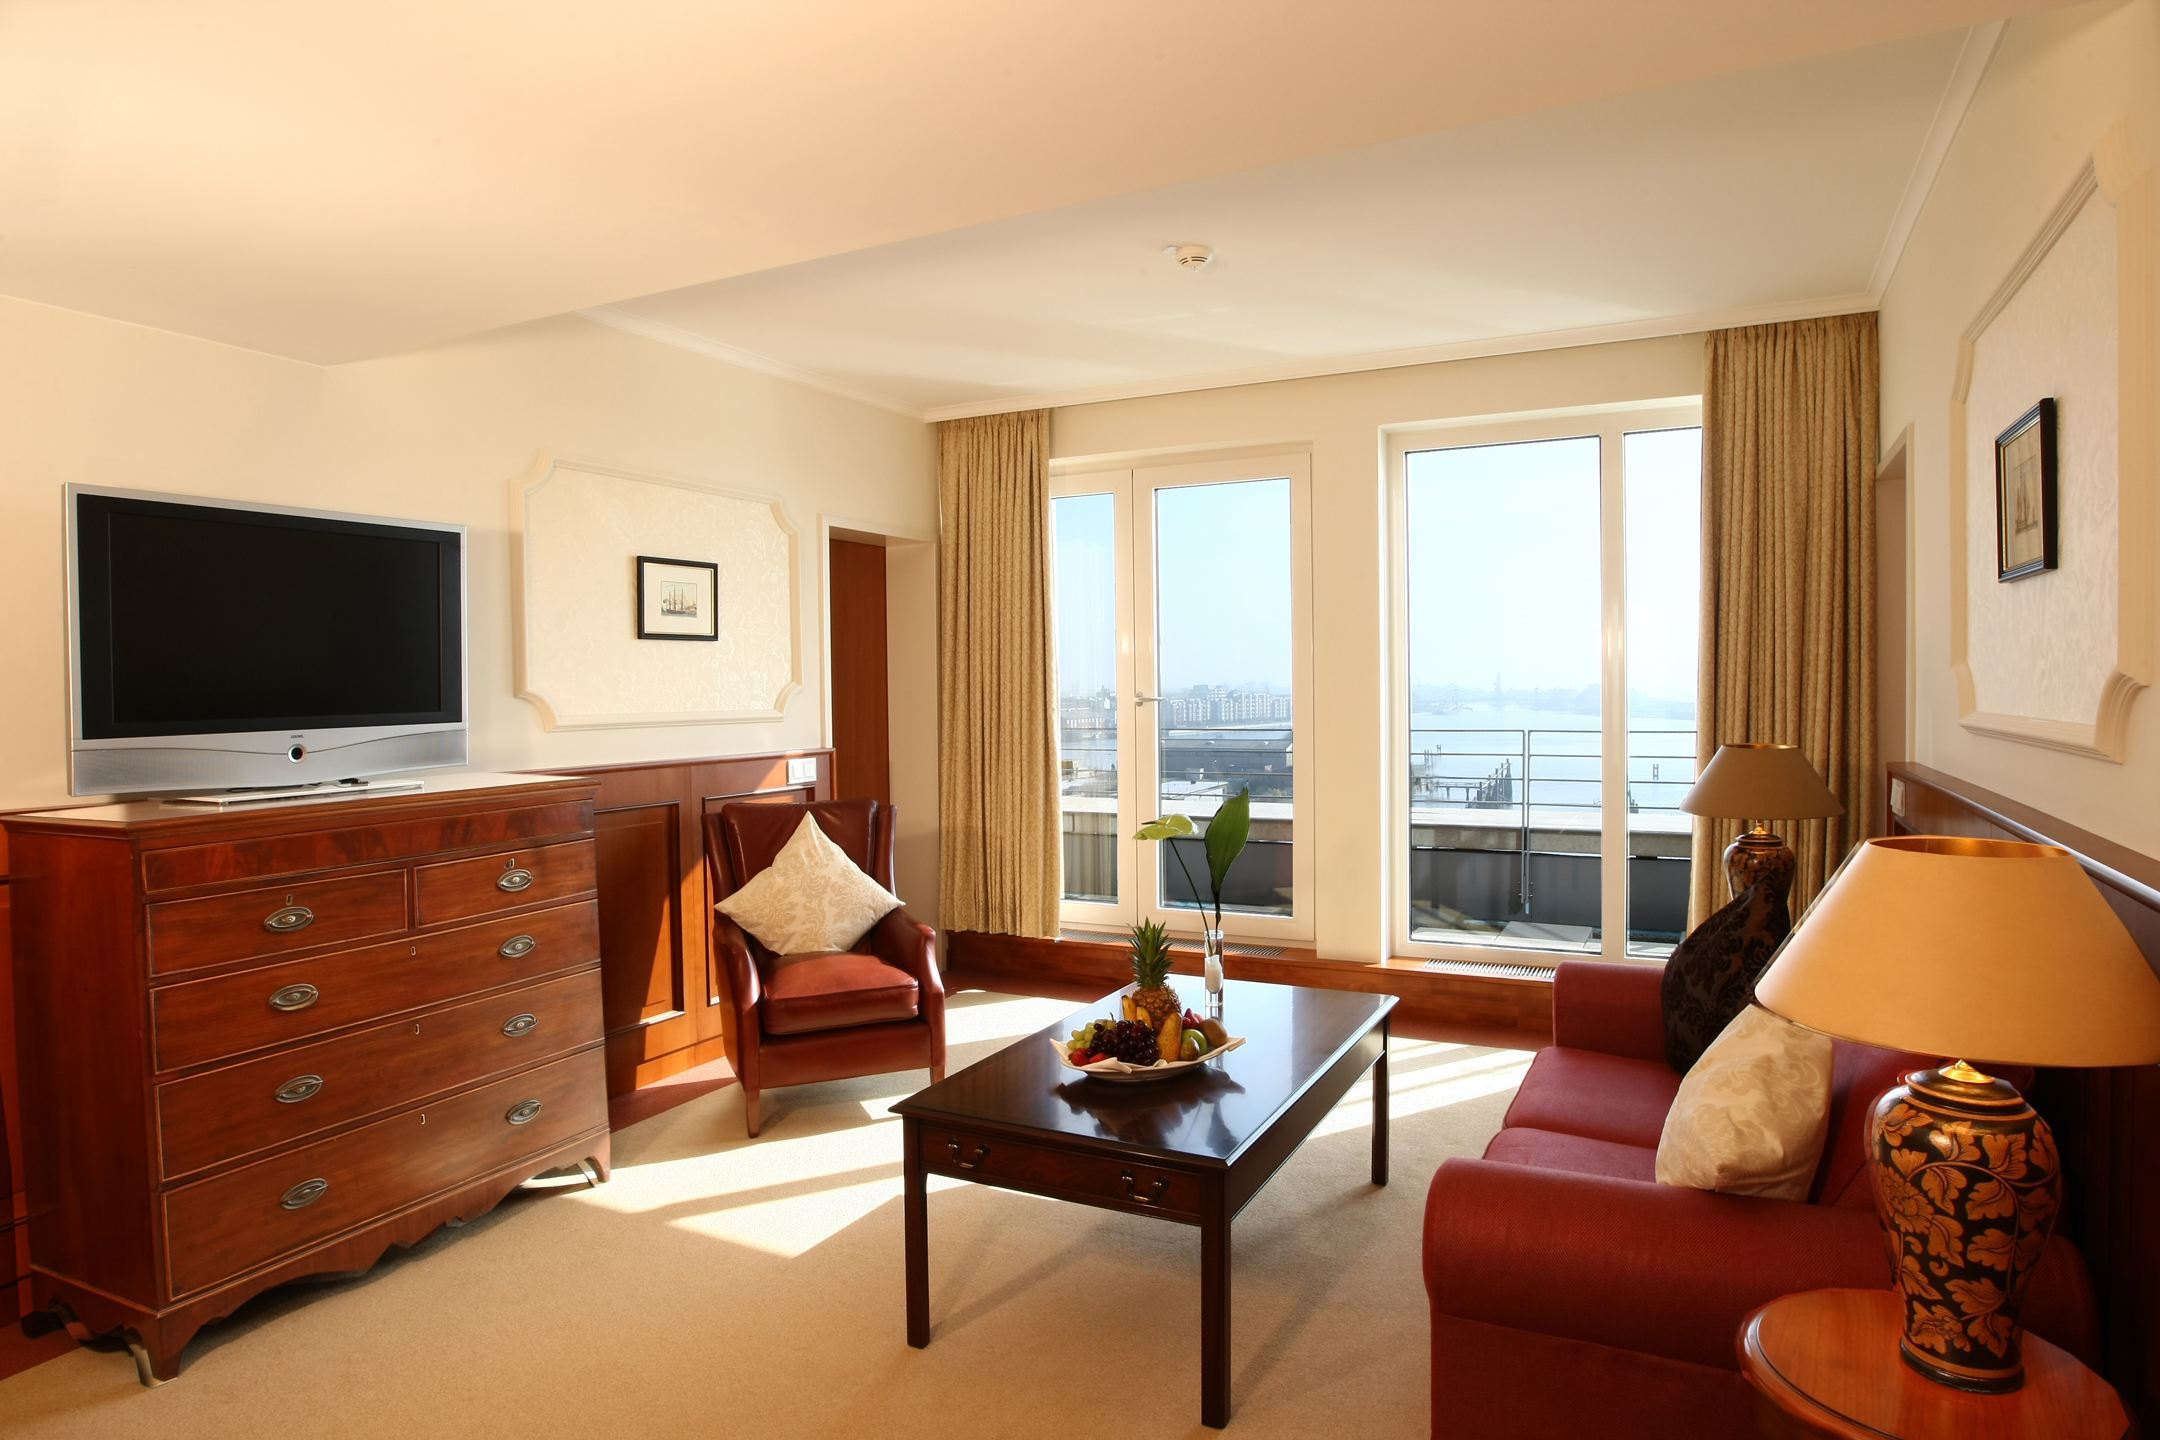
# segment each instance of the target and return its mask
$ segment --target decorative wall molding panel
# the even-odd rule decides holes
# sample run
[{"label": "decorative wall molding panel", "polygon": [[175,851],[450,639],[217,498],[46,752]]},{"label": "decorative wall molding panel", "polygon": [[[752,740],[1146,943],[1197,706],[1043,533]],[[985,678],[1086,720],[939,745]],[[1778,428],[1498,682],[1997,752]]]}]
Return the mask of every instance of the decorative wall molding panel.
[{"label": "decorative wall molding panel", "polygon": [[[775,720],[802,683],[799,535],[778,497],[543,455],[513,486],[513,560],[520,573],[516,621],[516,691],[539,709],[548,730]],[[640,640],[635,619],[636,557],[642,555],[717,563],[719,633],[716,641]]]},{"label": "decorative wall molding panel", "polygon": [[[1949,409],[1950,641],[1961,723],[1976,733],[2122,762],[2131,706],[2152,675],[2154,591],[2144,558],[2152,540],[2154,469],[2154,177],[2135,153],[2126,123],[2111,128],[2031,244],[1961,338]],[[1994,437],[2044,395],[2055,397],[2058,413],[2060,568],[2003,584],[1996,580]]]}]

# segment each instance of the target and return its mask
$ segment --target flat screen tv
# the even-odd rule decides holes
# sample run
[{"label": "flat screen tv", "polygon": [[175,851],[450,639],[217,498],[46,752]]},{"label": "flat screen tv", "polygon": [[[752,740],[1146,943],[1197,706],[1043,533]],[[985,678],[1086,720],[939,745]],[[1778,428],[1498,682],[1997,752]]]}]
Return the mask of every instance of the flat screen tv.
[{"label": "flat screen tv", "polygon": [[295,788],[467,761],[463,527],[73,486],[66,493],[71,720],[70,790],[77,795]]}]

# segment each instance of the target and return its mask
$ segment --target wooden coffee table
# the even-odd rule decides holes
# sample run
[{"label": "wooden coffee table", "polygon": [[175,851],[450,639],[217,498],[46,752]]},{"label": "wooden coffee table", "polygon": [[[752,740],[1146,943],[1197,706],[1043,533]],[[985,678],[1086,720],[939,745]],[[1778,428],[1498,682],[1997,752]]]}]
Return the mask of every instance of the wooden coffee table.
[{"label": "wooden coffee table", "polygon": [[[1235,1217],[1363,1074],[1373,1072],[1371,1182],[1386,1184],[1388,1159],[1387,1038],[1395,997],[1234,981],[1226,985],[1224,1024],[1246,1044],[1217,1063],[1153,1084],[1124,1084],[1084,1077],[1062,1067],[1045,1039],[1065,1037],[1085,1019],[1117,1013],[1115,996],[1099,1001],[894,1105],[904,1120],[907,1341],[918,1349],[930,1343],[926,1176],[936,1174],[1198,1227],[1201,1233],[1201,1419],[1219,1429],[1230,1415],[1231,1226]],[[1175,981],[1184,1004],[1200,1009],[1199,981]]]}]

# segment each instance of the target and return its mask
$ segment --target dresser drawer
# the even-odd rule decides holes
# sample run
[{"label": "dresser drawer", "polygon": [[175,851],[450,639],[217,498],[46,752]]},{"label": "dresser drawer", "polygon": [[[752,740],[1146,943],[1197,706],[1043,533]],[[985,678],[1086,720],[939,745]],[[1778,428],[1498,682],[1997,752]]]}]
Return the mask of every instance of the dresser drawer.
[{"label": "dresser drawer", "polygon": [[599,969],[593,969],[292,1049],[158,1086],[162,1173],[169,1178],[184,1175],[583,1047],[603,1039]]},{"label": "dresser drawer", "polygon": [[168,1071],[314,1037],[336,1029],[389,1017],[485,990],[595,963],[600,958],[596,902],[588,901],[351,951],[270,965],[236,974],[158,987],[151,994],[158,1070]]},{"label": "dresser drawer", "polygon": [[187,1294],[379,1217],[605,1126],[607,1113],[602,1051],[596,1047],[548,1065],[171,1192],[163,1197],[171,1295]]},{"label": "dresser drawer", "polygon": [[1200,1180],[1191,1174],[1100,1155],[1060,1151],[994,1136],[973,1135],[925,1125],[919,1131],[918,1151],[927,1170],[1073,1199],[1138,1213],[1163,1214],[1196,1220],[1200,1212]]},{"label": "dresser drawer", "polygon": [[593,842],[583,840],[419,867],[415,870],[416,908],[419,925],[430,926],[594,892],[595,864]]},{"label": "dresser drawer", "polygon": [[145,906],[151,969],[163,974],[402,932],[407,928],[406,873],[397,870]]}]

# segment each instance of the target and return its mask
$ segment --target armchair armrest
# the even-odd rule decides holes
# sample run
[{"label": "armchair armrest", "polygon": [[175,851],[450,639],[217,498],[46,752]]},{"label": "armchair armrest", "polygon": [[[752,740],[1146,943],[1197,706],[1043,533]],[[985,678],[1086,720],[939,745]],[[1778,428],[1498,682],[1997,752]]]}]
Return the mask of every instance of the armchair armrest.
[{"label": "armchair armrest", "polygon": [[760,981],[743,931],[730,917],[715,910],[713,914],[712,944],[735,1011],[741,1017],[753,1016],[762,994]]},{"label": "armchair armrest", "polygon": [[915,978],[925,998],[944,995],[944,989],[935,956],[934,929],[916,921],[902,908],[896,908],[885,915],[858,943],[858,949],[893,964]]},{"label": "armchair armrest", "polygon": [[1592,961],[1563,961],[1557,969],[1552,991],[1554,1044],[1661,1063],[1666,1060],[1661,995],[1662,967],[1646,964]]}]

